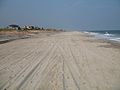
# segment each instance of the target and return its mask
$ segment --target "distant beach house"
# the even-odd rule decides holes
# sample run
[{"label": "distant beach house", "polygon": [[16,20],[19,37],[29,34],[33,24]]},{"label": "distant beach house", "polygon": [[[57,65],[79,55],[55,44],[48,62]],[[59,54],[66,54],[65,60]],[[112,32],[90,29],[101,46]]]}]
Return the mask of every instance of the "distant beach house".
[{"label": "distant beach house", "polygon": [[24,26],[24,28],[23,26],[24,30],[40,30],[41,28],[34,26]]},{"label": "distant beach house", "polygon": [[21,30],[21,29],[19,25],[12,24],[7,27],[9,29]]},{"label": "distant beach house", "polygon": [[24,26],[24,29],[31,30],[35,29],[34,28],[34,26]]}]

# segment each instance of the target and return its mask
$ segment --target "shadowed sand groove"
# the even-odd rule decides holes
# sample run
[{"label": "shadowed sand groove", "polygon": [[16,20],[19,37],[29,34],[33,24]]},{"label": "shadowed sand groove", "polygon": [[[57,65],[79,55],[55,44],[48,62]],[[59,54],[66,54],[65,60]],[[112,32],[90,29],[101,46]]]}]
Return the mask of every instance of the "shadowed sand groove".
[{"label": "shadowed sand groove", "polygon": [[60,33],[52,34],[48,36],[43,34],[44,38],[38,34],[37,34],[36,38],[32,38],[28,39],[18,40],[3,44],[0,44],[0,90],[120,90],[120,49],[112,47],[110,48],[100,47],[104,46],[109,44],[106,42],[100,42],[91,37],[87,37],[83,34],[79,32],[64,32]]}]

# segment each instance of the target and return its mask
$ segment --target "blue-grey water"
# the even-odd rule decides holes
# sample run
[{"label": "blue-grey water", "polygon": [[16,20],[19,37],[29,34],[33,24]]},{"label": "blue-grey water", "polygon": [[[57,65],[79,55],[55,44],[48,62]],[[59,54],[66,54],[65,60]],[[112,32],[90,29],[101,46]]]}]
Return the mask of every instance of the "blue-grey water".
[{"label": "blue-grey water", "polygon": [[114,41],[120,42],[120,30],[103,30],[99,31],[101,30],[97,31],[98,30],[94,31],[96,30],[92,31],[85,31],[85,33],[89,33],[89,34],[93,35],[98,38],[102,38]]}]

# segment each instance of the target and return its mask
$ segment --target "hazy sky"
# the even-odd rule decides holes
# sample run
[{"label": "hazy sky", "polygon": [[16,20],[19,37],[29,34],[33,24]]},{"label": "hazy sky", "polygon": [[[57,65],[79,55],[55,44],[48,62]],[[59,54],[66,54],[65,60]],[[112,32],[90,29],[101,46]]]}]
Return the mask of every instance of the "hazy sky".
[{"label": "hazy sky", "polygon": [[27,25],[33,25],[46,27],[59,28],[77,30],[83,30],[89,29],[93,30],[113,29],[119,29],[120,31],[120,0],[0,0],[0,26],[6,26],[10,24]]}]

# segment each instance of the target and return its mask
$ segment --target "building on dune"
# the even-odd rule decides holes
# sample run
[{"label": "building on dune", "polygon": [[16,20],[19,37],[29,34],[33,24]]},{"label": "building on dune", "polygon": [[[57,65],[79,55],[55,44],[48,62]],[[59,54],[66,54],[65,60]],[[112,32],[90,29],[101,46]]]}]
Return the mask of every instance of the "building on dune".
[{"label": "building on dune", "polygon": [[18,25],[12,24],[6,27],[9,29],[20,30],[21,30],[20,26]]}]

